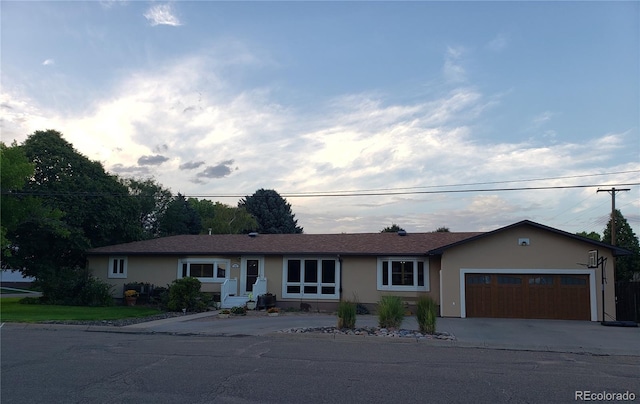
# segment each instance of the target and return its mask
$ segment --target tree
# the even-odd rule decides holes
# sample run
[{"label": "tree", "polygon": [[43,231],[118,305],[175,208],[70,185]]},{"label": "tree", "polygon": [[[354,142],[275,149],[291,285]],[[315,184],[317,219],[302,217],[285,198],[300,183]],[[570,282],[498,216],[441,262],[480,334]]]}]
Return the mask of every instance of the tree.
[{"label": "tree", "polygon": [[51,233],[57,238],[64,238],[68,235],[61,221],[62,213],[58,210],[53,210],[42,207],[42,199],[27,195],[21,192],[29,179],[35,173],[35,167],[27,158],[22,147],[14,142],[10,148],[0,141],[0,189],[2,195],[0,199],[0,215],[2,219],[0,223],[0,242],[3,268],[7,267],[15,269],[24,268],[24,261],[19,258],[25,253],[25,246],[21,245],[23,238],[18,230],[25,226],[38,230],[40,234]]},{"label": "tree", "polygon": [[164,188],[152,179],[140,180],[128,178],[120,180],[122,184],[126,186],[136,206],[139,227],[142,229],[142,239],[154,238],[159,236],[159,223],[160,219],[165,212],[169,203],[173,200],[173,196],[170,190]]},{"label": "tree", "polygon": [[210,228],[212,234],[243,234],[257,228],[257,222],[244,208],[228,206],[219,202],[212,202],[205,199],[199,200],[196,198],[189,198],[188,202],[199,214],[202,221],[202,226],[201,233],[204,234],[208,233]]},{"label": "tree", "polygon": [[386,227],[379,232],[384,233],[388,233],[386,232],[392,233],[396,233],[400,231],[405,231],[405,229],[401,228],[401,227],[394,223],[393,222],[391,226]]},{"label": "tree", "polygon": [[254,217],[258,225],[257,231],[264,234],[284,234],[303,233],[303,228],[298,226],[294,215],[291,210],[291,205],[274,190],[259,189],[251,196],[247,196],[239,201],[238,207],[243,208]]},{"label": "tree", "polygon": [[[73,146],[64,140],[59,132],[53,130],[37,131],[28,137],[21,147],[34,169],[22,191],[23,201],[30,213],[26,219],[20,221],[10,235],[13,247],[10,263],[14,268],[20,268],[23,274],[36,277],[37,281],[51,285],[56,283],[55,279],[67,279],[67,272],[86,266],[85,251],[90,248],[136,240],[140,238],[140,229],[136,222],[136,210],[126,188],[113,176],[106,173],[99,162],[92,161],[74,150]],[[41,202],[29,203],[29,197],[37,199]]]},{"label": "tree", "polygon": [[190,205],[182,194],[178,193],[178,195],[168,204],[166,209],[159,222],[159,232],[160,236],[166,236],[186,234],[199,234],[201,230],[201,219],[197,211]]},{"label": "tree", "polygon": [[450,232],[450,229],[447,227],[440,227],[433,232]]},{"label": "tree", "polygon": [[613,216],[609,221],[603,233],[603,242],[611,243],[611,230],[612,220],[615,220],[615,227],[616,231],[615,240],[615,245],[628,250],[632,252],[632,255],[615,257],[615,262],[616,280],[621,281],[631,280],[634,273],[640,271],[640,247],[637,235],[633,231],[627,221],[622,214],[620,210],[616,209]]},{"label": "tree", "polygon": [[29,177],[33,175],[34,169],[33,165],[29,162],[23,150],[14,143],[11,147],[7,147],[4,143],[0,142],[0,188],[1,192],[0,207],[1,216],[0,227],[0,245],[3,252],[11,256],[10,241],[7,237],[7,233],[13,230],[21,220],[27,216],[26,211],[21,208],[20,200],[11,194],[21,190],[24,186]]},{"label": "tree", "polygon": [[576,235],[591,239],[597,241],[601,241],[601,238],[599,233],[592,231],[589,233],[585,232],[587,231],[581,231],[583,232],[576,233]]}]

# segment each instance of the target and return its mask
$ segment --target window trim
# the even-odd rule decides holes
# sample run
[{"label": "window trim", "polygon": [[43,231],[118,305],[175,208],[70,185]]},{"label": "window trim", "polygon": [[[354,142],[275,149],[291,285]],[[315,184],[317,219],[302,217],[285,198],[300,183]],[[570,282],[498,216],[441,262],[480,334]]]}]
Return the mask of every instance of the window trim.
[{"label": "window trim", "polygon": [[[340,266],[339,259],[334,256],[311,256],[307,257],[291,256],[289,257],[283,257],[282,288],[282,298],[288,298],[326,300],[334,300],[340,298]],[[326,283],[322,282],[322,261],[334,261],[334,283]],[[300,282],[288,282],[288,267],[289,261],[300,260]],[[317,261],[316,270],[316,282],[305,282],[305,261]],[[287,292],[288,286],[300,286],[300,293],[291,293]],[[304,286],[317,287],[317,293],[304,293]],[[322,287],[334,287],[334,294],[322,294]]]},{"label": "window trim", "polygon": [[[386,256],[386,257],[377,257],[377,290],[384,291],[409,291],[413,292],[418,291],[430,291],[430,276],[429,261],[428,257],[404,256]],[[414,274],[414,285],[407,286],[403,285],[392,285],[392,271],[389,269],[387,276],[387,285],[383,285],[383,263],[386,262],[392,263],[394,261],[409,261],[413,262]],[[424,280],[424,286],[418,286],[418,262],[423,262]],[[390,264],[388,268],[392,268]]]},{"label": "window trim", "polygon": [[[128,260],[126,256],[114,256],[109,258],[108,269],[108,278],[113,279],[126,279],[128,275]],[[112,271],[114,263],[117,259],[117,261],[122,261],[122,273],[115,273]]]},{"label": "window trim", "polygon": [[[187,266],[187,276],[190,276],[190,264],[213,264],[213,277],[194,277],[203,283],[223,283],[226,279],[230,279],[231,261],[230,259],[222,258],[187,258],[178,260],[177,271],[177,279],[183,279],[182,268],[185,263]],[[217,263],[225,263],[225,277],[217,277],[218,270]]]}]

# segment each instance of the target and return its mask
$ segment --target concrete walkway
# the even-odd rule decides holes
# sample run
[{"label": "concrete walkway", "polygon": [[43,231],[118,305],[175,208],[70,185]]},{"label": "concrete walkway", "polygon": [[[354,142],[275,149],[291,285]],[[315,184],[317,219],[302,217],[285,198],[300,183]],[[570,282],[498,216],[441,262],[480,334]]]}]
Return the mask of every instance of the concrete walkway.
[{"label": "concrete walkway", "polygon": [[[517,350],[526,350],[614,355],[623,355],[640,356],[640,328],[620,327],[607,327],[595,322],[554,320],[482,319],[438,318],[437,327],[438,332],[446,332],[455,336],[455,340],[438,340],[434,339],[420,340],[410,339],[409,341],[445,346],[472,347]],[[308,313],[282,313],[277,317],[269,317],[264,313],[252,313],[248,316],[234,317],[223,319],[217,318],[217,312],[207,312],[121,327],[88,327],[92,331],[101,331],[143,333],[163,333],[193,335],[226,336],[248,335],[255,336],[265,335],[285,337],[292,336],[306,338],[336,338],[330,334],[286,334],[277,331],[294,328],[335,326],[337,321],[335,315]],[[377,317],[370,315],[359,315],[355,326],[377,326]],[[406,317],[402,325],[403,329],[418,330],[415,317]],[[403,340],[400,338],[349,336],[344,338],[363,338],[377,342]]]}]

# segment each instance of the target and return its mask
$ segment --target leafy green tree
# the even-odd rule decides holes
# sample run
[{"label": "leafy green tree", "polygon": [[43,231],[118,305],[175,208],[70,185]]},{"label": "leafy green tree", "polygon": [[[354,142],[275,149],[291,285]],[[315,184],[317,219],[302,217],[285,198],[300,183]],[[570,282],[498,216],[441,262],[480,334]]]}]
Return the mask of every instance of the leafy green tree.
[{"label": "leafy green tree", "polygon": [[433,232],[450,232],[450,229],[447,227],[440,227]]},{"label": "leafy green tree", "polygon": [[60,210],[44,207],[41,198],[25,194],[23,190],[29,180],[35,172],[35,166],[28,159],[22,147],[15,143],[10,147],[0,143],[0,187],[2,195],[0,199],[1,219],[1,244],[2,266],[21,270],[25,275],[32,276],[37,275],[37,265],[41,262],[47,262],[46,254],[51,252],[41,250],[50,244],[39,244],[37,241],[57,243],[67,239],[70,233],[65,224],[61,221],[63,214]]},{"label": "leafy green tree", "polygon": [[632,279],[634,272],[640,272],[640,247],[637,235],[633,231],[627,221],[622,214],[617,208],[614,212],[614,217],[610,219],[603,233],[603,242],[611,243],[612,224],[612,220],[615,220],[615,227],[616,231],[615,238],[615,245],[619,247],[624,248],[632,252],[632,255],[616,257],[615,261],[616,281],[624,281]]},{"label": "leafy green tree", "polygon": [[398,225],[394,223],[390,226],[388,226],[381,230],[381,233],[388,233],[386,232],[392,233],[396,233],[400,231],[406,231]]},{"label": "leafy green tree", "polygon": [[186,234],[199,234],[202,228],[200,215],[188,202],[182,194],[179,193],[172,201],[168,203],[167,207],[159,222],[159,232],[160,236],[166,236]]},{"label": "leafy green tree", "polygon": [[252,196],[247,196],[239,201],[238,207],[243,208],[254,217],[258,225],[257,231],[264,234],[286,234],[303,233],[303,228],[298,226],[294,215],[291,210],[291,205],[274,190],[259,189]]},{"label": "leafy green tree", "polygon": [[140,180],[126,178],[120,180],[122,184],[126,186],[136,206],[139,226],[142,230],[142,238],[146,239],[158,237],[160,233],[159,228],[160,219],[165,212],[169,203],[173,200],[173,196],[170,190],[164,188],[152,179]]},{"label": "leafy green tree", "polygon": [[78,239],[75,243],[89,248],[137,240],[141,238],[141,230],[136,221],[136,207],[129,195],[126,187],[120,183],[116,177],[106,173],[101,163],[89,159],[75,150],[72,145],[62,138],[62,134],[54,130],[37,131],[26,140],[23,145],[26,155],[35,165],[34,175],[25,188],[43,198],[45,205],[56,208],[65,213],[65,222],[72,228],[77,230]]},{"label": "leafy green tree", "polygon": [[[75,150],[56,130],[37,131],[28,137],[21,147],[28,160],[33,164],[34,170],[21,192],[26,206],[30,213],[26,219],[20,221],[10,235],[12,246],[10,265],[21,270],[25,275],[34,276],[41,285],[50,286],[49,291],[57,290],[56,285],[67,284],[81,275],[78,270],[86,265],[85,251],[89,248],[131,241],[139,239],[142,232],[136,222],[136,209],[126,188],[113,176],[106,173],[99,162],[92,161]],[[36,198],[42,202],[27,204],[29,197]],[[46,298],[47,291],[43,289]]]},{"label": "leafy green tree", "polygon": [[216,201],[215,203],[205,199],[199,200],[196,198],[189,198],[188,201],[191,205],[199,214],[202,220],[202,227],[201,234],[207,234],[210,228],[212,234],[243,234],[257,228],[257,221],[243,208],[229,206]]},{"label": "leafy green tree", "polygon": [[2,219],[0,222],[0,245],[3,252],[10,256],[11,254],[10,241],[7,237],[8,232],[13,231],[18,224],[28,216],[28,212],[24,207],[19,197],[12,195],[18,191],[22,190],[28,178],[32,176],[34,172],[34,167],[28,160],[22,149],[14,143],[11,147],[7,147],[4,143],[0,142],[0,189],[2,194],[0,200],[0,210]]},{"label": "leafy green tree", "polygon": [[597,241],[601,241],[601,237],[599,233],[592,231],[588,233],[585,231],[581,231],[583,232],[576,233],[576,235],[591,239]]}]

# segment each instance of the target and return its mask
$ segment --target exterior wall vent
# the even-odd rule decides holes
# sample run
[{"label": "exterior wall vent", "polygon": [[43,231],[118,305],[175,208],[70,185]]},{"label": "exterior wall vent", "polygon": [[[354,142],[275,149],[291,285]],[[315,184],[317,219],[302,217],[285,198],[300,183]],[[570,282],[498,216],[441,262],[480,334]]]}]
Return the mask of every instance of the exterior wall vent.
[{"label": "exterior wall vent", "polygon": [[401,230],[396,233],[400,236],[406,236],[407,234],[408,233],[404,230]]},{"label": "exterior wall vent", "polygon": [[250,237],[254,238],[258,236],[258,233],[256,232],[251,232],[247,235]]},{"label": "exterior wall vent", "polygon": [[530,241],[529,238],[519,238],[518,240],[518,244],[521,246],[528,246],[530,245]]}]

